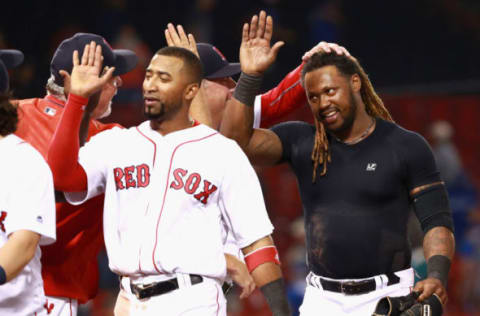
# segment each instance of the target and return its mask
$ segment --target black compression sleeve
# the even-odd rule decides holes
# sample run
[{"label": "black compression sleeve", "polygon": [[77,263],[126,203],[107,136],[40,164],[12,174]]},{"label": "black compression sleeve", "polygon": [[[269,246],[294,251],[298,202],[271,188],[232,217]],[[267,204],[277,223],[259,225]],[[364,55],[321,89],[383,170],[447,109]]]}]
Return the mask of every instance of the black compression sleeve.
[{"label": "black compression sleeve", "polygon": [[438,184],[421,191],[413,196],[414,210],[425,234],[427,232],[432,228],[439,226],[445,226],[453,232],[453,221],[447,193],[444,184]]},{"label": "black compression sleeve", "polygon": [[284,282],[282,278],[280,278],[265,285],[259,288],[265,297],[270,308],[273,316],[290,316],[291,314],[289,305],[287,300]]}]

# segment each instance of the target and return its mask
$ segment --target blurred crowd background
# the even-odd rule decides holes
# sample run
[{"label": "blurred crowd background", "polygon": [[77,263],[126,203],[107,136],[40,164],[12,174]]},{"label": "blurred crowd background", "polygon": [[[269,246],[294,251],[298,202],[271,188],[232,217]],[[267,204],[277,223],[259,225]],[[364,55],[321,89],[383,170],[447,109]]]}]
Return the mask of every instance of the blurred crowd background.
[{"label": "blurred crowd background", "polygon": [[[449,191],[456,231],[457,252],[449,282],[449,300],[445,315],[450,316],[480,315],[480,206],[478,199],[480,184],[480,41],[480,0],[371,0],[367,1],[343,0],[246,0],[238,1],[216,0],[123,0],[43,1],[23,0],[2,2],[0,26],[0,48],[16,48],[25,52],[25,63],[11,74],[11,84],[16,98],[43,97],[49,73],[49,63],[55,49],[61,41],[77,32],[101,33],[114,47],[134,50],[141,59],[138,67],[123,78],[123,86],[114,100],[113,115],[107,119],[130,127],[143,121],[141,87],[145,68],[154,52],[165,45],[164,30],[168,22],[184,25],[187,32],[193,33],[198,42],[208,42],[217,46],[231,62],[237,61],[242,24],[261,9],[273,16],[275,24],[274,39],[287,42],[281,50],[276,63],[269,71],[264,82],[265,91],[272,88],[291,70],[299,64],[303,53],[321,41],[335,42],[344,46],[360,60],[397,123],[424,135],[430,143]],[[298,308],[302,299],[306,276],[302,210],[294,176],[286,166],[259,170],[269,214],[276,228],[274,236],[280,252],[292,306]],[[80,308],[80,315],[110,315],[118,289],[117,278],[109,272],[107,259],[102,255],[100,262],[102,271],[101,290],[96,300]],[[238,300],[239,291],[234,290],[228,297],[229,316],[269,315],[264,299],[258,291],[245,300]],[[414,253],[412,263],[420,279],[426,272],[421,246],[422,236],[416,221],[412,217],[411,240]],[[312,121],[310,109],[306,106],[290,115],[289,119]]]}]

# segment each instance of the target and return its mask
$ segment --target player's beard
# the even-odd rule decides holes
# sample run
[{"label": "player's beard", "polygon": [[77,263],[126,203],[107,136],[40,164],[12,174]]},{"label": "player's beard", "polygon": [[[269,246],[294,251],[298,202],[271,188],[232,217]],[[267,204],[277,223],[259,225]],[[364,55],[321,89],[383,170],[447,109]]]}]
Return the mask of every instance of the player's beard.
[{"label": "player's beard", "polygon": [[159,111],[155,113],[151,111],[155,109],[149,108],[148,109],[145,105],[144,108],[144,113],[145,117],[151,120],[156,120],[162,118],[165,114],[165,104],[161,102]]},{"label": "player's beard", "polygon": [[345,113],[342,113],[342,117],[343,121],[342,125],[335,129],[331,129],[327,128],[327,130],[336,134],[341,133],[350,129],[353,125],[356,115],[358,104],[355,99],[353,93],[353,92],[350,87],[349,99],[348,102],[349,106]]},{"label": "player's beard", "polygon": [[171,117],[172,117],[181,109],[182,105],[181,98],[175,102],[168,103],[160,102],[159,110],[155,112],[156,108],[150,108],[150,111],[148,111],[146,106],[144,106],[144,114],[148,119],[153,120],[165,120]]},{"label": "player's beard", "polygon": [[107,117],[111,114],[112,110],[112,102],[111,100],[108,104],[106,109],[105,112],[102,113],[98,119],[101,119]]}]

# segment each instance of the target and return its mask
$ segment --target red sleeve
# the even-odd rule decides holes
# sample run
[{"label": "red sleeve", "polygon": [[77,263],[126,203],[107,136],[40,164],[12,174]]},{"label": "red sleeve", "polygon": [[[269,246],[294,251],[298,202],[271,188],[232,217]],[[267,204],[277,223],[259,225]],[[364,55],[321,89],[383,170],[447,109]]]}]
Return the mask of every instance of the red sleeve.
[{"label": "red sleeve", "polygon": [[66,192],[72,192],[85,191],[88,187],[87,176],[83,168],[78,162],[78,154],[80,146],[78,136],[84,108],[88,101],[88,99],[70,93],[65,108],[49,147],[47,160],[53,174],[55,189]]},{"label": "red sleeve", "polygon": [[301,71],[303,67],[303,63],[292,71],[282,80],[278,86],[261,95],[261,120],[260,127],[268,127],[281,121],[281,119],[296,109],[305,105],[307,101],[305,92],[300,82],[301,75]]}]

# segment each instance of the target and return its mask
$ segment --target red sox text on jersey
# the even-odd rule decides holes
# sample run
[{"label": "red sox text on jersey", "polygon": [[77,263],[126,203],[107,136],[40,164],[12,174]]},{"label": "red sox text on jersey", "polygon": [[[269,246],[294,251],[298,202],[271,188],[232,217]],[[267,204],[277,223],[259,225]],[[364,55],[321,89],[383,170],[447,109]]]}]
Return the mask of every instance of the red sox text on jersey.
[{"label": "red sox text on jersey", "polygon": [[[169,187],[178,190],[184,189],[185,192],[192,195],[203,204],[206,204],[210,195],[217,190],[217,187],[209,181],[203,178],[203,190],[199,189],[202,182],[202,177],[199,173],[195,172],[188,174],[187,170],[181,168],[177,168],[173,172],[174,179],[171,183]],[[130,166],[122,168],[114,168],[114,175],[116,186],[116,191],[131,188],[143,188],[148,186],[150,182],[150,172],[148,164],[142,164],[135,166]]]}]

